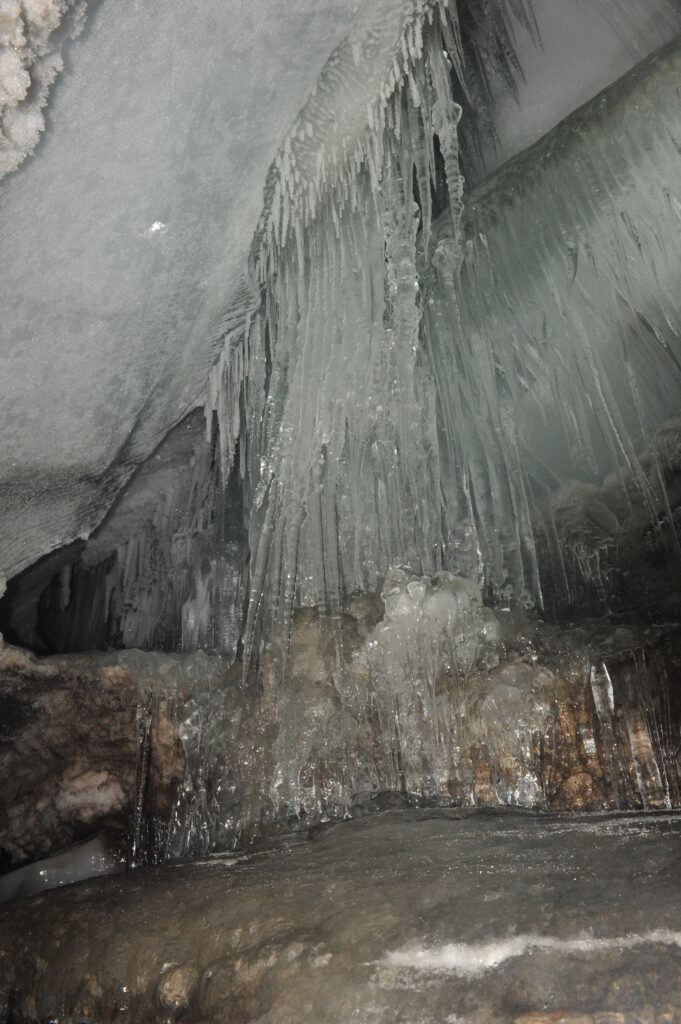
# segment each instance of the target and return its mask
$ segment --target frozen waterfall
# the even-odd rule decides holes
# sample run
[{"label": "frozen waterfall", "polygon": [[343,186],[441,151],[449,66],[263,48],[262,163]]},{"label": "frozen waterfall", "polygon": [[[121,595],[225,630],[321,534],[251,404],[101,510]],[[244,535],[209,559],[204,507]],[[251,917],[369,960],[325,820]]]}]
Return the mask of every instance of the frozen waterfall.
[{"label": "frozen waterfall", "polygon": [[[312,121],[305,121],[285,146],[253,253],[253,271],[262,299],[244,329],[228,335],[223,358],[214,373],[208,408],[218,412],[224,462],[230,465],[237,437],[250,487],[250,593],[245,645],[250,652],[258,629],[288,628],[295,605],[313,605],[338,618],[344,593],[375,589],[391,568],[404,564],[419,575],[446,570],[474,579],[494,604],[542,605],[545,588],[556,602],[568,603],[575,579],[601,547],[616,546],[619,526],[634,514],[646,516],[678,557],[676,530],[665,492],[665,476],[678,463],[678,441],[668,422],[677,415],[681,396],[681,294],[675,253],[681,221],[678,96],[680,61],[678,42],[658,53],[476,189],[467,192],[460,170],[458,86],[465,93],[467,78],[455,8],[435,4],[424,19],[407,22],[402,49],[369,117],[370,132],[352,139],[331,178],[321,145],[315,175],[310,175]],[[583,492],[599,527],[596,537],[570,537],[560,515],[566,479]]]}]

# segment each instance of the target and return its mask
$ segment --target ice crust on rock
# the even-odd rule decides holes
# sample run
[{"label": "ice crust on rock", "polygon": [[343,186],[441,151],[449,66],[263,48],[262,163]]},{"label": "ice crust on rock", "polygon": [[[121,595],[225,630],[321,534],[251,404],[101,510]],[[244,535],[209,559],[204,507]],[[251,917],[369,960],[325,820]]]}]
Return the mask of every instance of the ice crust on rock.
[{"label": "ice crust on rock", "polygon": [[400,570],[387,579],[382,609],[374,595],[356,594],[346,599],[343,615],[343,649],[340,657],[331,625],[314,609],[295,610],[286,660],[276,642],[264,650],[245,682],[239,662],[204,690],[196,685],[181,715],[186,772],[169,828],[168,851],[173,858],[238,847],[276,832],[364,814],[379,807],[410,804],[540,808],[553,810],[668,809],[681,803],[678,743],[679,721],[669,699],[679,662],[674,631],[657,638],[607,626],[605,634],[562,630],[514,613],[494,613],[484,607],[474,585],[445,573],[433,580]]},{"label": "ice crust on rock", "polygon": [[428,948],[416,947],[391,952],[386,955],[384,962],[391,968],[433,973],[450,972],[468,977],[479,977],[487,972],[498,969],[512,959],[529,956],[536,952],[547,952],[552,954],[585,955],[632,949],[648,945],[681,946],[681,933],[670,929],[657,929],[638,934],[599,937],[588,934],[564,940],[550,935],[522,934],[480,943],[456,943]]}]

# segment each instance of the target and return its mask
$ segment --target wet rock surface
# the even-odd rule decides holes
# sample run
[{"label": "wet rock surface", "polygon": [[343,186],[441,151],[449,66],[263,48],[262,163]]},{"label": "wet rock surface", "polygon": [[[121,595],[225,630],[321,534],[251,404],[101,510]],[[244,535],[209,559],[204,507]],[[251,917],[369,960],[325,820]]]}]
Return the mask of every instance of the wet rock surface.
[{"label": "wet rock surface", "polygon": [[[0,642],[0,771],[3,781],[0,797],[0,847],[6,860],[17,864],[47,855],[104,826],[125,831],[130,828],[138,780],[140,710],[150,699],[143,671],[128,658],[128,666],[115,664],[115,656],[93,655],[86,658],[39,659]],[[167,818],[170,813],[173,788],[184,774],[184,758],[171,711],[173,695],[171,687],[164,695],[155,698],[150,705],[152,744],[145,798],[149,811]]]},{"label": "wet rock surface", "polygon": [[250,855],[144,869],[121,878],[91,881],[0,909],[0,983],[7,1021],[111,1022],[121,1020],[275,1024],[368,1022],[384,1024],[464,1024],[661,1024],[681,1021],[681,844],[681,817],[675,813],[569,816],[513,811],[458,810],[394,811],[279,840]]},{"label": "wet rock surface", "polygon": [[[219,656],[157,654],[129,651],[35,658],[7,645],[0,651],[1,765],[6,782],[0,797],[0,846],[14,863],[36,860],[103,826],[129,830],[138,808],[138,862],[153,856],[177,858],[246,847],[272,834],[363,814],[396,800],[402,805],[516,806],[560,811],[662,809],[681,806],[681,701],[676,684],[681,667],[679,627],[623,627],[606,621],[568,630],[510,612],[493,612],[482,604],[477,587],[444,573],[422,579],[399,569],[387,582],[382,599],[366,593],[347,598],[341,620],[322,616],[314,609],[297,609],[288,645],[271,644],[248,670]],[[143,766],[142,724],[149,722],[148,767]]]},{"label": "wet rock surface", "polygon": [[[681,647],[677,628],[638,630],[605,624],[566,630],[510,613],[497,612],[466,601],[451,581],[444,581],[460,602],[453,611],[446,603],[445,629],[431,627],[442,619],[442,582],[437,580],[425,598],[416,593],[417,580],[404,578],[384,606],[369,594],[347,600],[340,629],[310,608],[296,612],[288,649],[270,647],[247,679],[237,661],[221,685],[222,697],[197,695],[184,724],[188,773],[178,808],[175,855],[197,854],[223,846],[234,848],[276,831],[364,813],[389,793],[411,804],[527,807],[561,811],[671,808],[680,804],[681,703],[674,684],[681,669]],[[436,604],[418,620],[414,605],[421,600]]]}]

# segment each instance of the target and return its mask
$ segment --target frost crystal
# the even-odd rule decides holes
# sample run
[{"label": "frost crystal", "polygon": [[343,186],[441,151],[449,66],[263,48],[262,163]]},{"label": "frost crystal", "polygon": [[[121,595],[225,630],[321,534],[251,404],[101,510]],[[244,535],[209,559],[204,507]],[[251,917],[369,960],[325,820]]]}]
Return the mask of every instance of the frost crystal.
[{"label": "frost crystal", "polygon": [[0,0],[0,178],[19,167],[27,155],[34,149],[45,126],[42,110],[46,103],[50,87],[63,66],[60,47],[64,34],[80,32],[86,5],[82,0],[22,0]]}]

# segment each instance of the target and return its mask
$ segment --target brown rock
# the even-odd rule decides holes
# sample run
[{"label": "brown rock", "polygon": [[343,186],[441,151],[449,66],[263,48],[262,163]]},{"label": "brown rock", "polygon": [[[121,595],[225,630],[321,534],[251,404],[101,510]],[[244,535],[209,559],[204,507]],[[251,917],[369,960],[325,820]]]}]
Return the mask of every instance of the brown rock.
[{"label": "brown rock", "polygon": [[171,1012],[176,1019],[189,1009],[198,994],[199,982],[199,973],[193,965],[182,965],[170,969],[162,978],[158,987],[158,1002],[163,1009]]},{"label": "brown rock", "polygon": [[586,772],[578,772],[566,779],[560,787],[551,808],[558,810],[596,810],[602,808],[603,800],[602,793],[595,784],[591,775]]},{"label": "brown rock", "polygon": [[[4,781],[0,795],[0,846],[15,863],[37,859],[103,826],[128,829],[135,799],[139,735],[136,717],[141,696],[138,676],[121,668],[101,667],[82,658],[40,659],[4,644],[0,648],[0,776]],[[170,720],[167,701],[161,699],[154,707],[152,725],[152,755],[146,810],[167,817],[174,780],[183,776],[184,756],[175,725]]]}]

